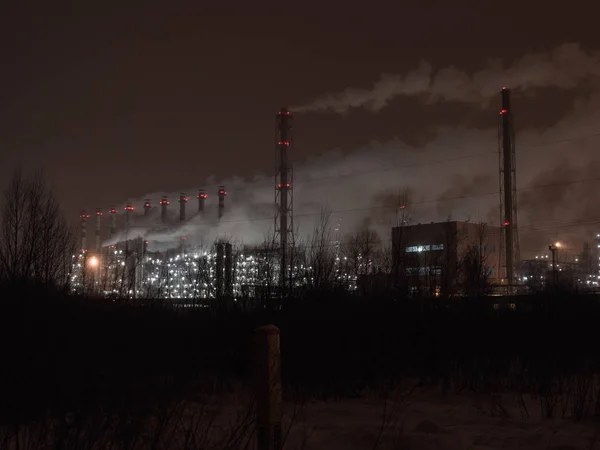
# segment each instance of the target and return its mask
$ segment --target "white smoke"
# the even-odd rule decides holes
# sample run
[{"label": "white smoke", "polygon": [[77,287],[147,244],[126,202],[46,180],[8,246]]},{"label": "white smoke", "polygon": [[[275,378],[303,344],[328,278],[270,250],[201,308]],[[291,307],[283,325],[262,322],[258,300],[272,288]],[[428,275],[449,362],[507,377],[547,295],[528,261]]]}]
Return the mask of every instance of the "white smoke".
[{"label": "white smoke", "polygon": [[364,108],[374,111],[380,111],[393,99],[400,96],[421,96],[425,102],[440,102],[447,101],[471,104],[484,107],[488,105],[490,99],[497,97],[499,90],[505,86],[517,91],[535,88],[554,87],[564,89],[571,89],[584,80],[600,75],[600,52],[584,52],[577,43],[562,44],[549,53],[537,53],[525,55],[505,68],[501,60],[490,60],[485,68],[471,75],[452,66],[435,71],[430,64],[424,61],[415,69],[405,74],[383,74],[371,89],[349,88],[341,92],[328,94],[307,105],[301,105],[291,108],[295,112],[320,111],[330,110],[339,113],[344,113],[353,108]]},{"label": "white smoke", "polygon": [[[438,127],[432,140],[417,149],[399,140],[382,143],[376,142],[348,154],[333,151],[294,167],[294,210],[298,241],[310,235],[324,205],[333,210],[331,224],[339,225],[341,238],[362,226],[368,226],[378,231],[384,242],[389,242],[391,228],[396,222],[403,191],[408,188],[413,194],[409,206],[414,210],[413,223],[447,220],[483,220],[494,225],[499,223],[498,164],[497,128],[492,126],[484,130]],[[595,193],[599,182],[600,164],[597,148],[600,143],[600,94],[583,99],[575,99],[573,110],[552,127],[543,130],[521,129],[517,136],[517,185],[519,201],[519,220],[522,255],[529,256],[547,248],[547,243],[559,239],[578,243],[600,229],[600,199]],[[179,247],[183,235],[187,246],[210,246],[217,238],[229,239],[241,244],[257,244],[272,235],[275,208],[273,176],[262,175],[251,179],[234,178],[210,182],[203,186],[189,186],[177,192],[158,192],[124,200],[119,210],[129,201],[140,210],[146,197],[156,206],[147,218],[138,212],[126,238],[143,237],[150,241],[149,250],[162,250]],[[421,93],[433,101],[467,100],[478,106],[486,98],[498,97],[498,87],[504,82],[512,87],[557,86],[565,89],[575,87],[578,81],[599,73],[598,54],[586,54],[575,45],[563,45],[551,53],[526,56],[505,70],[492,66],[469,77],[454,69],[446,69],[429,78],[422,76],[430,70],[425,65],[405,77],[390,77],[375,90],[344,94],[320,103],[320,108],[341,111],[351,106],[366,106],[377,109],[399,93]],[[217,191],[220,184],[227,185],[224,217],[217,221]],[[205,188],[209,196],[203,218],[199,215],[195,196],[198,187]],[[180,223],[178,197],[182,191],[189,195],[186,222]],[[158,202],[165,194],[170,200],[168,223],[162,225]],[[104,244],[112,244],[125,238],[122,232]],[[588,222],[584,227],[570,226],[579,222]]]}]

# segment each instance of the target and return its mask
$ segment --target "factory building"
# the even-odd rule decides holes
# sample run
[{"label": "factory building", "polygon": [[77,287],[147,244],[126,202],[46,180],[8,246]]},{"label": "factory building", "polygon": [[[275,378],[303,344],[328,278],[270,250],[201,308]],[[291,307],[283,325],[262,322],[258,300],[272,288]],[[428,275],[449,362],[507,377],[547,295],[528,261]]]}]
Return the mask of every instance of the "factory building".
[{"label": "factory building", "polygon": [[500,228],[486,225],[467,222],[450,221],[448,222],[399,226],[392,229],[392,281],[397,287],[407,290],[410,294],[419,296],[442,296],[446,297],[468,293],[467,291],[480,290],[483,295],[484,286],[492,282],[499,282],[499,258]]}]

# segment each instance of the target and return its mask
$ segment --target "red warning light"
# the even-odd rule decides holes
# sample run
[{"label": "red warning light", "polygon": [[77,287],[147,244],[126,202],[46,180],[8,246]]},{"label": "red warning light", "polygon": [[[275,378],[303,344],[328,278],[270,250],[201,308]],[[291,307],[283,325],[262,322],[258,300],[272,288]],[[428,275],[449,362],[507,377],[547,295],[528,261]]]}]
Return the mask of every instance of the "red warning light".
[{"label": "red warning light", "polygon": [[145,241],[144,244],[147,245],[149,244],[149,241]]},{"label": "red warning light", "polygon": [[150,203],[146,202],[144,205],[144,207],[149,208],[151,206]]},{"label": "red warning light", "polygon": [[130,205],[127,205],[124,209],[124,210],[129,211],[133,211],[134,209],[134,207]]},{"label": "red warning light", "polygon": [[291,146],[290,145],[290,142],[288,141],[280,141],[279,140],[278,145],[283,145],[287,147]]},{"label": "red warning light", "polygon": [[507,221],[505,221],[503,224],[504,227],[507,227],[511,224]]},{"label": "red warning light", "polygon": [[186,239],[187,241],[187,236],[181,236],[181,240],[185,241]]},{"label": "red warning light", "polygon": [[171,203],[167,200],[164,199],[160,201],[160,204],[163,205],[168,205]]},{"label": "red warning light", "polygon": [[404,205],[402,205],[398,208],[400,209],[404,209],[407,207]]},{"label": "red warning light", "polygon": [[115,208],[111,208],[109,211],[109,213],[115,214],[116,212],[117,214],[117,209]]},{"label": "red warning light", "polygon": [[500,111],[500,115],[506,114],[508,111],[505,109],[504,109]]},{"label": "red warning light", "polygon": [[282,183],[278,184],[278,188],[290,188],[291,186],[292,185],[288,183],[286,184],[280,184]]},{"label": "red warning light", "polygon": [[96,211],[96,215],[98,216],[102,216],[104,214],[100,211]]},{"label": "red warning light", "polygon": [[205,199],[209,196],[207,195],[209,194],[203,193],[200,194],[196,197],[199,198]]},{"label": "red warning light", "polygon": [[227,195],[226,191],[222,189],[220,190],[219,191],[219,195]]}]

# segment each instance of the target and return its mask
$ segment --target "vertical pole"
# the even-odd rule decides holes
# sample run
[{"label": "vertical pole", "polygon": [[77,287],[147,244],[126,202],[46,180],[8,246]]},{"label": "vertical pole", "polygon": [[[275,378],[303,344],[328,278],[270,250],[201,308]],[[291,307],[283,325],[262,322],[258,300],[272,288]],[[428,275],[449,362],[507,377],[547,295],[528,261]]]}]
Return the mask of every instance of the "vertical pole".
[{"label": "vertical pole", "polygon": [[257,450],[282,450],[282,431],[281,427],[282,409],[281,365],[280,344],[280,331],[274,324],[255,329],[255,386],[256,404]]},{"label": "vertical pole", "polygon": [[216,245],[216,262],[215,267],[216,275],[215,273],[216,291],[216,297],[220,299],[223,295],[223,289],[224,249],[224,244],[217,242]]}]

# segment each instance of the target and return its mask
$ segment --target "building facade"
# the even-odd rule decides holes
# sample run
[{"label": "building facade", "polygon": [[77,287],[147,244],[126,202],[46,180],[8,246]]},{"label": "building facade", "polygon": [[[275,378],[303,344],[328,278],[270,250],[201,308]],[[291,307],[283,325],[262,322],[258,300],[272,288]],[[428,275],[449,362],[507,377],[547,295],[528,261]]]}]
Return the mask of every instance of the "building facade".
[{"label": "building facade", "polygon": [[499,276],[499,260],[500,228],[468,222],[448,221],[448,222],[399,226],[392,229],[392,254],[393,275],[398,286],[408,291],[411,295],[430,296],[444,296],[461,295],[466,293],[483,294],[486,287]]}]

